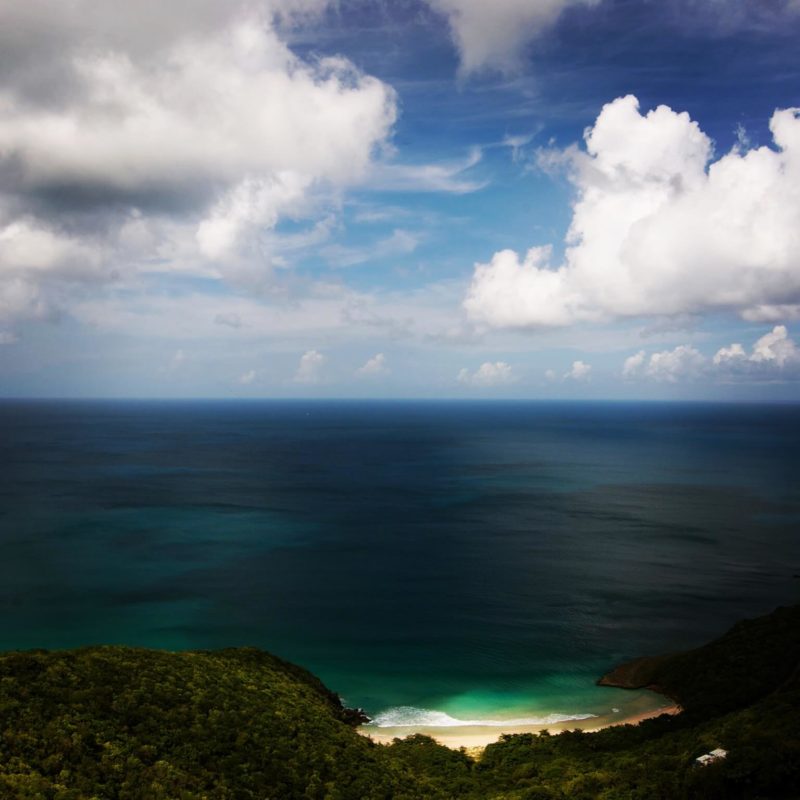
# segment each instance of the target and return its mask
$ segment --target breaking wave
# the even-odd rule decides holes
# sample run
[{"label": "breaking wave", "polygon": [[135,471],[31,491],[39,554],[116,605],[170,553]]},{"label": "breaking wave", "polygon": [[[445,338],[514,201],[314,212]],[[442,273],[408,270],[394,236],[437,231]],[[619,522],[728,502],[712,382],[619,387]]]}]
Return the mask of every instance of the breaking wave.
[{"label": "breaking wave", "polygon": [[526,717],[506,719],[461,719],[453,717],[444,712],[408,706],[402,706],[388,709],[375,716],[370,725],[381,728],[400,727],[451,727],[474,726],[497,727],[513,727],[533,725],[549,725],[565,722],[595,718],[597,714],[561,714],[555,713],[540,717]]}]

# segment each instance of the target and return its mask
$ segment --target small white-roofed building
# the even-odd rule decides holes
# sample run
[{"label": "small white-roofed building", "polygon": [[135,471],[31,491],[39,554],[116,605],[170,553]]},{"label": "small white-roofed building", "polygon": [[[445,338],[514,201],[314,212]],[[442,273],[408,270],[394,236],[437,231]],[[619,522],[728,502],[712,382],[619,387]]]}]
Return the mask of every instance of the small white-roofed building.
[{"label": "small white-roofed building", "polygon": [[708,753],[700,756],[696,760],[696,764],[702,766],[706,766],[711,763],[727,758],[727,751],[721,748],[716,748]]}]

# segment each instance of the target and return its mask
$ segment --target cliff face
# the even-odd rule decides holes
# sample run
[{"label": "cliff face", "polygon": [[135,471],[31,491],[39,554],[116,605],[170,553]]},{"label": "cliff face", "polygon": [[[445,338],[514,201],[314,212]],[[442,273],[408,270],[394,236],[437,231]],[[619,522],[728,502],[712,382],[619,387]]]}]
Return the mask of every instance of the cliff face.
[{"label": "cliff face", "polygon": [[669,660],[672,656],[658,656],[656,657],[642,657],[619,665],[596,681],[598,685],[628,689],[650,689],[666,694],[662,687],[656,683],[659,667]]},{"label": "cliff face", "polygon": [[770,694],[796,685],[800,658],[800,605],[777,609],[769,615],[737,623],[724,635],[708,644],[687,652],[651,658],[640,658],[616,667],[597,681],[601,685],[632,689],[651,688],[676,700],[689,715],[699,716],[724,713],[753,704]]}]

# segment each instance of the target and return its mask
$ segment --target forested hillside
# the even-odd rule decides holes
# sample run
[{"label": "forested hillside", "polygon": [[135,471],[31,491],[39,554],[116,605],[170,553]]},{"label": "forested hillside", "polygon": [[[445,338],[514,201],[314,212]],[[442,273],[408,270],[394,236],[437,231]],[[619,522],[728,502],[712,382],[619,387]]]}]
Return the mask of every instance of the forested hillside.
[{"label": "forested hillside", "polygon": [[[633,662],[607,675],[608,683],[658,686],[685,705],[686,713],[597,732],[507,736],[487,748],[479,760],[441,746],[425,736],[417,736],[379,747],[353,730],[356,717],[343,709],[337,697],[309,672],[255,649],[176,653],[119,647],[92,647],[73,651],[9,653],[0,656],[0,797],[51,800],[186,800],[293,799],[452,798],[563,799],[786,798],[800,796],[800,678],[800,606],[740,624],[715,642],[685,654]],[[728,757],[707,767],[696,766],[694,758],[719,746],[728,751]]]}]

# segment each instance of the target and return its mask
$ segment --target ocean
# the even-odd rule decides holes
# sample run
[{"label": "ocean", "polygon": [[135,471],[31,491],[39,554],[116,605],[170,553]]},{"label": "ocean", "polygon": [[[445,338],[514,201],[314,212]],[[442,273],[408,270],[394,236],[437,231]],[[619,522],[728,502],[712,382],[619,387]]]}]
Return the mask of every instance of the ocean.
[{"label": "ocean", "polygon": [[354,706],[360,706],[391,730],[603,717],[654,706],[660,698],[594,686],[598,676],[623,659],[693,647],[722,632],[735,621],[798,600],[800,557],[800,408],[784,406],[631,403],[234,401],[3,401],[0,405],[0,649],[63,648],[101,642],[178,649],[255,645],[307,667]]}]

